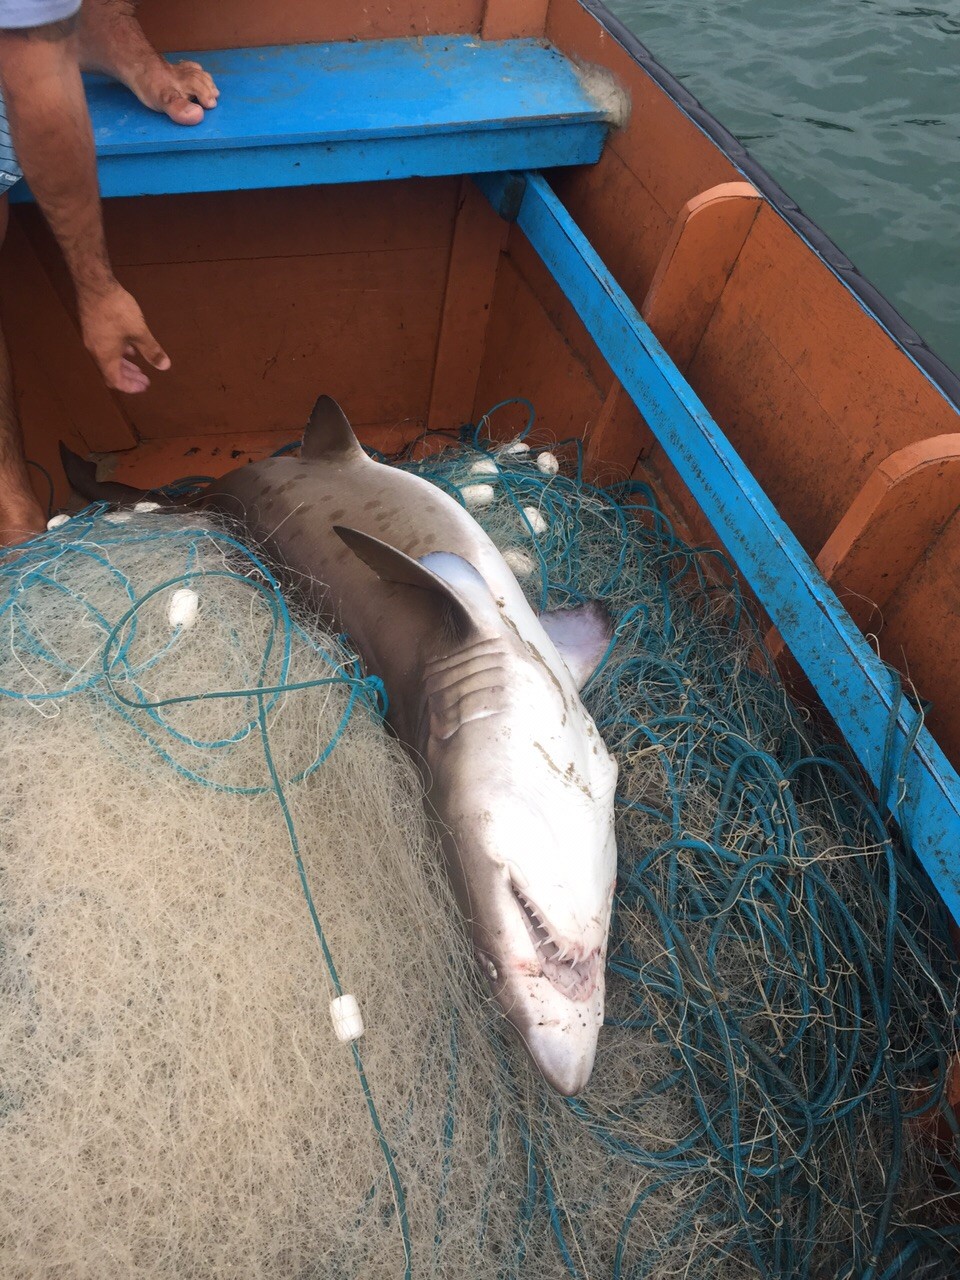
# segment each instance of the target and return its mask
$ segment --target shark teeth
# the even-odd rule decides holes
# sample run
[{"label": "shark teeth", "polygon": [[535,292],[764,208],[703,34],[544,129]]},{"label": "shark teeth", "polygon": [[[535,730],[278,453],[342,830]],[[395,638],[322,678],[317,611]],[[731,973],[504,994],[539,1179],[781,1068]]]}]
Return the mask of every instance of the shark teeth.
[{"label": "shark teeth", "polygon": [[513,892],[519,906],[545,976],[558,991],[571,1000],[579,1001],[588,1000],[596,988],[601,965],[598,951],[588,953],[569,940],[558,941],[545,918],[535,904],[513,884]]}]

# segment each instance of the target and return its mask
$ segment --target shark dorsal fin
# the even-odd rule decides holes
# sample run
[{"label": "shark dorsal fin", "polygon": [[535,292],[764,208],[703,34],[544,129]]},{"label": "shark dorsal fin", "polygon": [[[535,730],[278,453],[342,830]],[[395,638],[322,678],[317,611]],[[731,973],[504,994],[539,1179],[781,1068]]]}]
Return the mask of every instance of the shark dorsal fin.
[{"label": "shark dorsal fin", "polygon": [[447,620],[459,640],[464,640],[478,631],[478,622],[468,603],[449,583],[416,560],[394,547],[358,530],[342,526],[334,526],[334,531],[351,551],[384,581],[418,588],[431,593],[443,607]]},{"label": "shark dorsal fin", "polygon": [[328,396],[322,395],[317,400],[303,434],[300,451],[301,458],[313,460],[352,457],[366,458],[362,448],[348,420],[337,402]]}]

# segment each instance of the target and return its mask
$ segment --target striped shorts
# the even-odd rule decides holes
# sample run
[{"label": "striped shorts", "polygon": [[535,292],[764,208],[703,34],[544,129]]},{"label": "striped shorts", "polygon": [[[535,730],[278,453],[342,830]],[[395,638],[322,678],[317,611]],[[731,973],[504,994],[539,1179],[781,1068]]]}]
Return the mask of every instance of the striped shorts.
[{"label": "striped shorts", "polygon": [[5,105],[0,95],[0,196],[5,195],[11,187],[17,183],[23,176],[13,148],[7,120]]}]

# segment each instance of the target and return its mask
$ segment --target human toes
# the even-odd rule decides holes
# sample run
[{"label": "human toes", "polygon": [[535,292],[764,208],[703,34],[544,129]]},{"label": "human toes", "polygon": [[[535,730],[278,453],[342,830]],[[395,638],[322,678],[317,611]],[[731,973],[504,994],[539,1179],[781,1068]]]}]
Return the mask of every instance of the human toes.
[{"label": "human toes", "polygon": [[204,108],[190,96],[177,87],[171,86],[160,94],[160,109],[174,122],[183,125],[197,125],[204,119]]},{"label": "human toes", "polygon": [[181,91],[187,96],[194,98],[205,108],[210,109],[216,107],[220,92],[211,75],[195,62],[186,61],[173,65],[173,70]]}]

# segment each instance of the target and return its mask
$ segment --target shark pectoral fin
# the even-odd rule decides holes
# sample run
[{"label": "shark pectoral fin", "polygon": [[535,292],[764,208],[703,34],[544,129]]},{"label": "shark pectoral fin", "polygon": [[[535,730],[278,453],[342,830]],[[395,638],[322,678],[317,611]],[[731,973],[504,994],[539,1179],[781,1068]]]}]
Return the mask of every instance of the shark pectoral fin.
[{"label": "shark pectoral fin", "polygon": [[418,561],[386,543],[355,529],[343,526],[334,526],[334,531],[351,551],[384,581],[418,588],[431,594],[443,610],[446,619],[458,640],[465,640],[478,631],[478,623],[468,603],[449,584]]},{"label": "shark pectoral fin", "polygon": [[342,459],[347,456],[355,457],[359,460],[365,460],[366,456],[348,420],[337,402],[327,395],[318,397],[303,434],[300,450],[300,458],[315,460],[338,457]]},{"label": "shark pectoral fin", "polygon": [[613,636],[611,619],[606,609],[599,602],[590,602],[570,609],[557,610],[541,614],[539,619],[541,624],[560,654],[579,688],[583,688],[607,652]]}]

